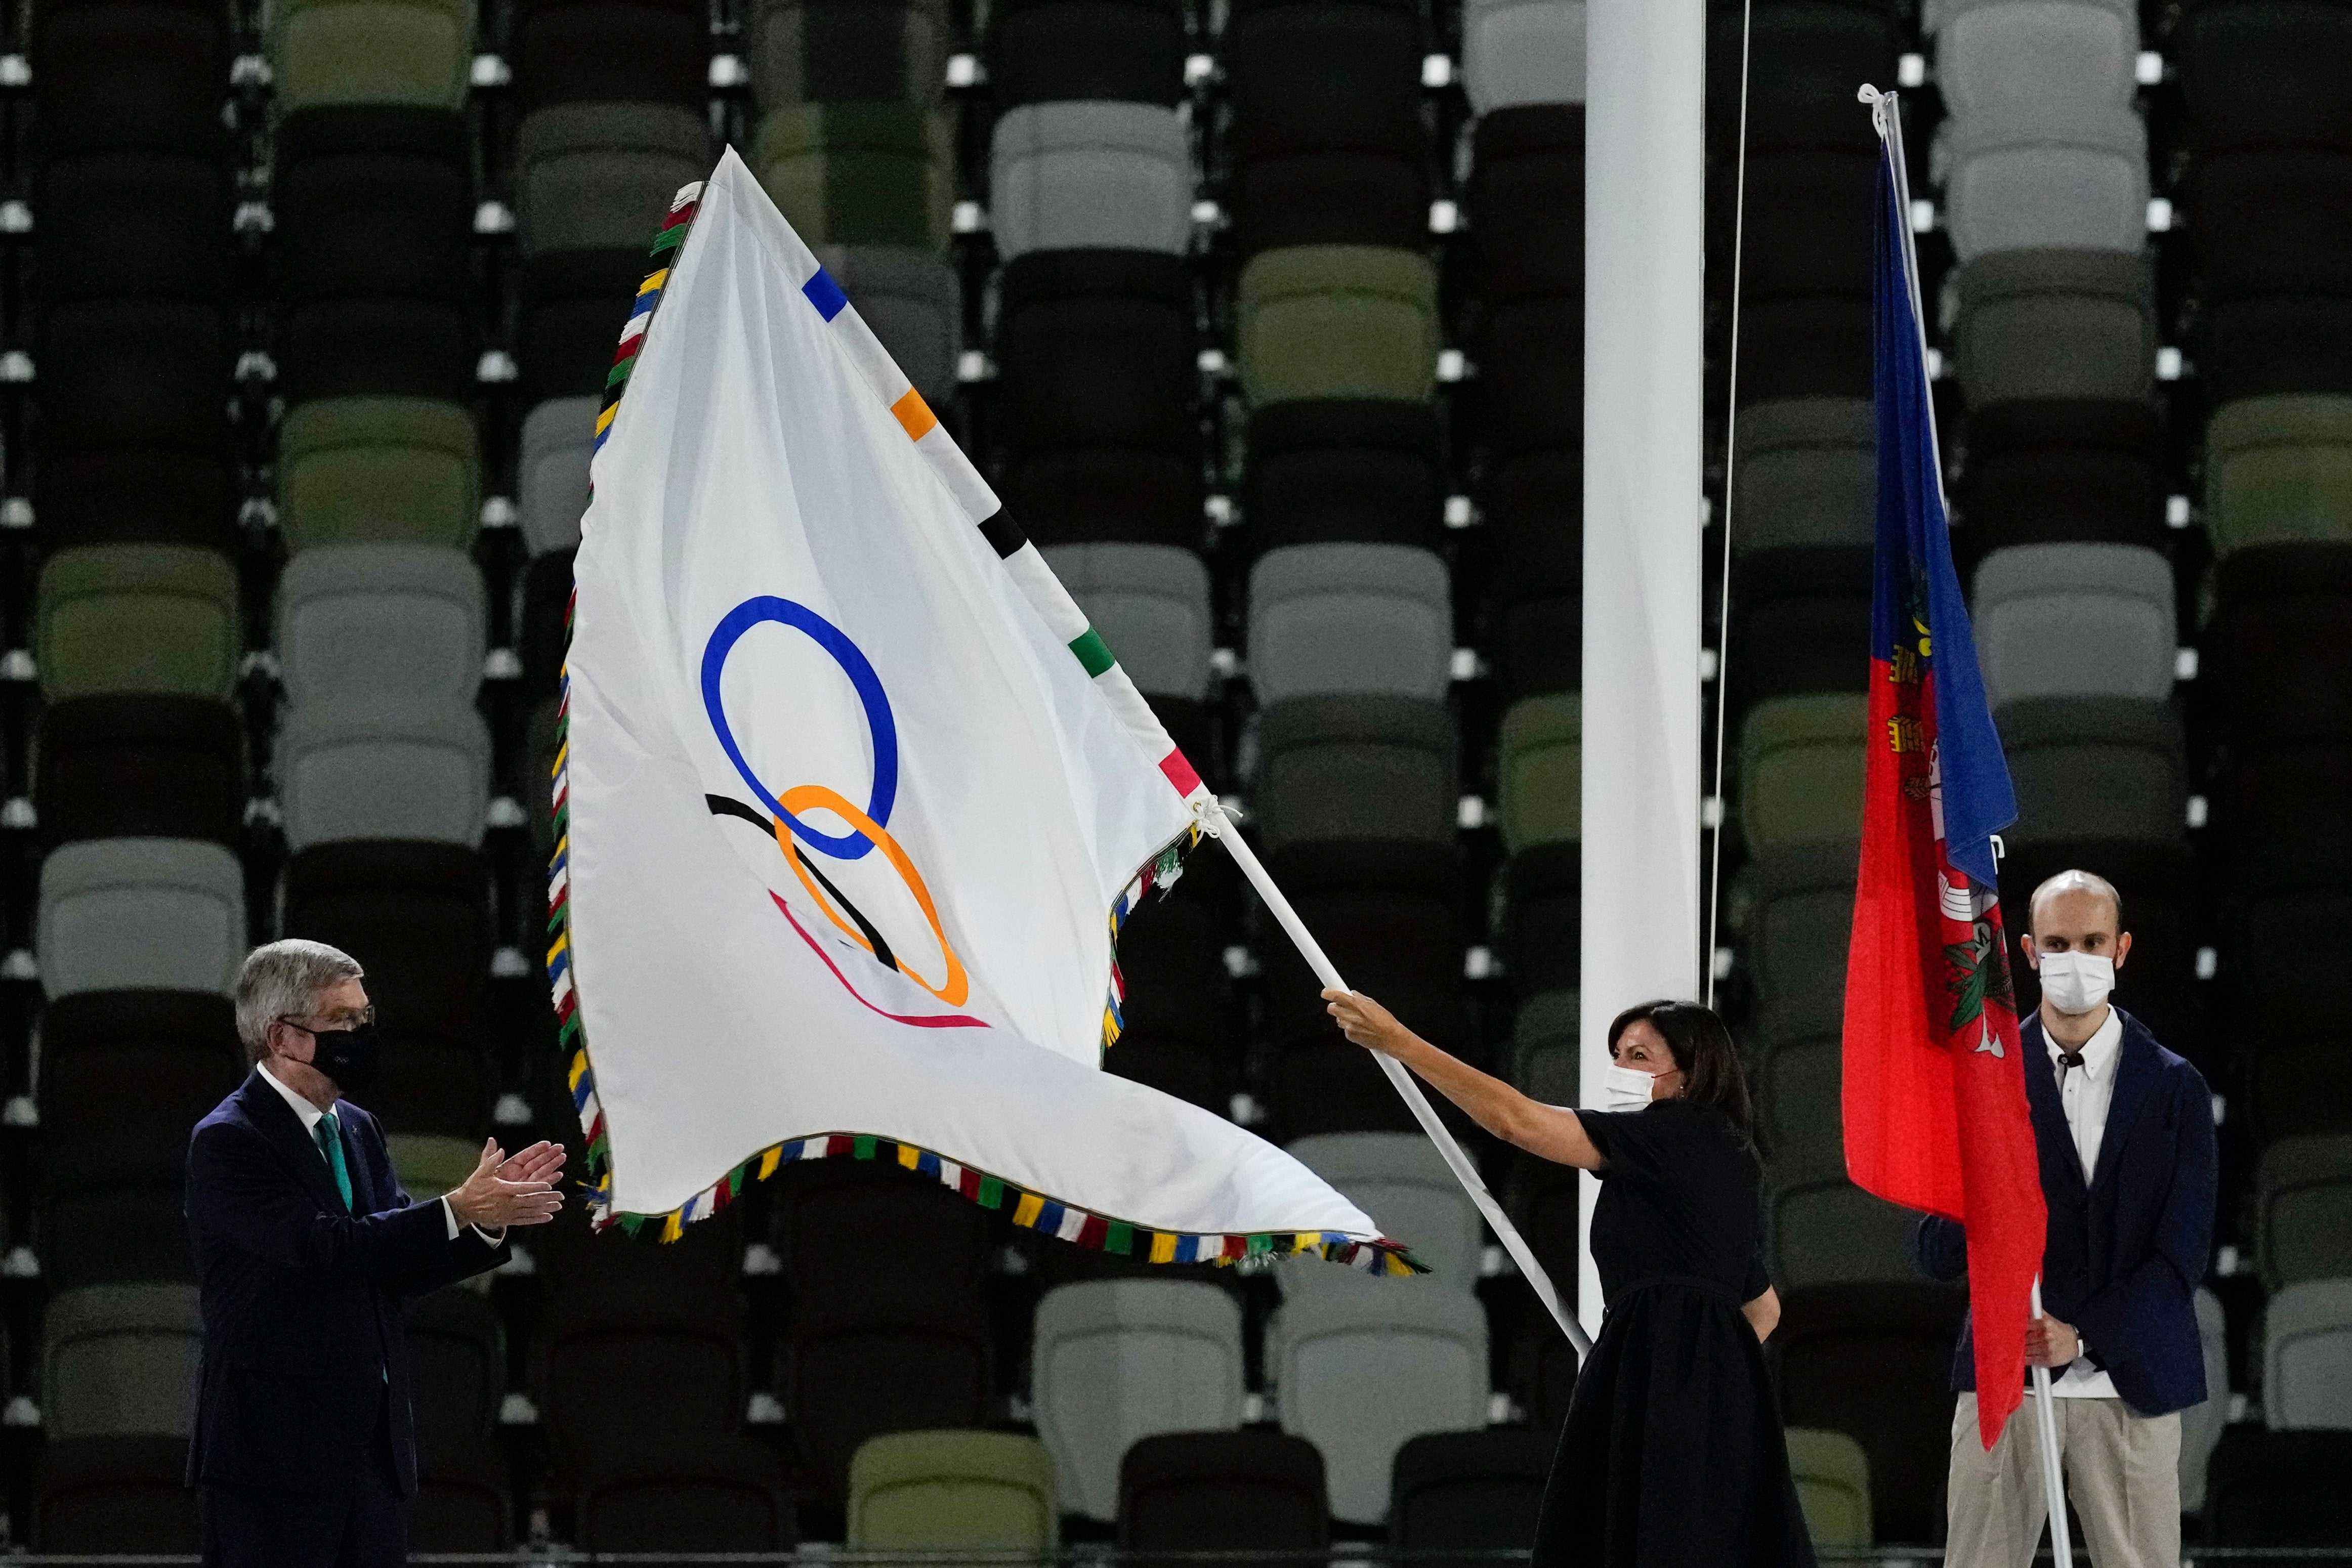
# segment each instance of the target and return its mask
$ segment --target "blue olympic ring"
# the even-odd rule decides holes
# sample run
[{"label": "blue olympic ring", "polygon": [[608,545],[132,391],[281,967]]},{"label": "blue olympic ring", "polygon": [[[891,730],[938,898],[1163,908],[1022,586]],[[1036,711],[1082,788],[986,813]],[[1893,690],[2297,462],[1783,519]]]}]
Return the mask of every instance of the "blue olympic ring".
[{"label": "blue olympic ring", "polygon": [[835,659],[848,677],[862,704],[874,750],[874,779],[865,814],[877,826],[887,826],[895,802],[898,761],[895,723],[884,687],[870,663],[847,634],[808,607],[779,597],[763,596],[748,599],[722,618],[711,633],[701,664],[701,688],[708,715],[719,742],[751,790],[773,816],[790,823],[795,841],[836,859],[853,862],[869,853],[876,844],[858,831],[837,835],[821,833],[787,811],[754,774],[725,720],[720,680],[728,655],[740,637],[755,625],[772,621],[801,631]]}]

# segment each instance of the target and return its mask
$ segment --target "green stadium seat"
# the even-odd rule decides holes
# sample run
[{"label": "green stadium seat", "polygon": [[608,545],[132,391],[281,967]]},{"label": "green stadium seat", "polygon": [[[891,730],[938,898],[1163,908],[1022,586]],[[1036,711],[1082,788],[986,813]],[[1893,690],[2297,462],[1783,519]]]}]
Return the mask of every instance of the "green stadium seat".
[{"label": "green stadium seat", "polygon": [[1507,710],[1500,726],[1497,763],[1500,827],[1505,847],[1513,853],[1548,842],[1580,842],[1581,762],[1580,693],[1525,698]]},{"label": "green stadium seat", "polygon": [[1527,1095],[1545,1103],[1568,1106],[1579,1103],[1580,1071],[1580,993],[1575,990],[1555,989],[1531,995],[1518,1004],[1512,1019],[1511,1082]]},{"label": "green stadium seat", "polygon": [[2008,401],[2040,399],[2146,400],[2152,392],[2157,345],[2153,279],[2144,255],[2089,250],[2032,248],[1999,251],[1980,256],[1961,270],[1952,340],[1958,378],[1971,411]]},{"label": "green stadium seat", "polygon": [[455,404],[425,399],[355,397],[313,401],[289,410],[281,427],[278,478],[281,528],[290,549],[359,543],[414,543],[471,550],[478,527],[481,458],[476,427],[467,411]]},{"label": "green stadium seat", "polygon": [[1239,379],[1253,406],[1299,398],[1351,398],[1425,401],[1432,395],[1439,340],[1435,270],[1427,258],[1411,252],[1370,246],[1332,245],[1286,247],[1261,253],[1242,272],[1236,288]]},{"label": "green stadium seat", "polygon": [[677,190],[709,172],[709,131],[701,113],[672,104],[600,103],[557,104],[527,115],[517,131],[513,175],[520,244],[526,256],[584,250],[625,250],[638,256],[661,225]]},{"label": "green stadium seat", "polygon": [[1766,1177],[1769,1192],[1771,1273],[1784,1292],[1816,1285],[1874,1282],[1909,1282],[1917,1278],[1909,1259],[1914,1213],[1868,1194],[1847,1178],[1842,1158],[1832,1150],[1828,1157],[1775,1157]]},{"label": "green stadium seat", "polygon": [[35,654],[43,693],[50,702],[98,695],[143,693],[227,699],[235,687],[243,647],[236,570],[227,559],[211,550],[184,546],[124,544],[89,546],[60,551],[44,563],[35,594]]},{"label": "green stadium seat", "polygon": [[2284,1137],[2264,1149],[2255,1179],[2255,1250],[2263,1281],[2273,1292],[2305,1281],[2352,1277],[2352,1135],[2337,1134]]},{"label": "green stadium seat", "polygon": [[2168,706],[2121,697],[2036,697],[2006,703],[1995,715],[2017,796],[2020,818],[2003,835],[2011,845],[2060,840],[2126,839],[2169,845],[2179,842],[2186,828],[2187,765],[2179,719]]},{"label": "green stadium seat", "polygon": [[1748,850],[1759,856],[1792,844],[1855,841],[1860,837],[1868,698],[1859,694],[1815,694],[1776,698],[1756,705],[1743,724],[1739,742],[1738,812]]},{"label": "green stadium seat", "polygon": [[43,1333],[41,1400],[46,1433],[52,1440],[104,1436],[185,1435],[194,1390],[200,1331],[195,1290],[192,1285],[145,1282],[95,1284],[62,1291],[47,1304]]},{"label": "green stadium seat", "polygon": [[401,106],[463,111],[473,55],[474,7],[470,0],[271,0],[265,42],[279,114],[325,106]]},{"label": "green stadium seat", "polygon": [[1868,401],[1832,398],[1802,398],[1755,404],[1740,412],[1738,432],[1739,456],[1732,506],[1733,549],[1740,554],[1767,549],[1871,545],[1875,538],[1875,413]]},{"label": "green stadium seat", "polygon": [[847,1544],[857,1552],[1054,1551],[1058,1545],[1059,1512],[1052,1459],[1044,1445],[1033,1437],[974,1430],[930,1430],[887,1434],[868,1439],[851,1458],[848,1481]]},{"label": "green stadium seat", "polygon": [[1363,695],[1292,698],[1264,709],[1259,721],[1259,762],[1254,793],[1257,821],[1268,855],[1309,843],[1415,843],[1450,850],[1456,832],[1458,793],[1452,758],[1453,729],[1444,707],[1403,697]]},{"label": "green stadium seat", "polygon": [[1874,1542],[1867,1455],[1859,1441],[1843,1432],[1790,1427],[1786,1436],[1790,1468],[1811,1536],[1817,1547],[1866,1547]]},{"label": "green stadium seat", "polygon": [[949,243],[955,187],[952,129],[944,116],[908,103],[789,104],[771,109],[760,121],[750,162],[759,181],[807,245],[893,246],[939,251]]},{"label": "green stadium seat", "polygon": [[2242,400],[2219,409],[2207,426],[2205,521],[2217,555],[2258,543],[2352,541],[2352,395],[2272,395]]}]

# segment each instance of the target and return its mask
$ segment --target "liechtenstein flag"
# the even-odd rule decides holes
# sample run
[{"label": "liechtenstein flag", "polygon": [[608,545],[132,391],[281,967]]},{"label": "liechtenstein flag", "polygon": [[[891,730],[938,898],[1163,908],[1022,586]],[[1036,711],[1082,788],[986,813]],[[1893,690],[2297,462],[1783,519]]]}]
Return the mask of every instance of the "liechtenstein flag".
[{"label": "liechtenstein flag", "polygon": [[1981,1439],[1989,1448],[2022,1396],[2028,1297],[2042,1255],[2045,1215],[2022,1073],[2013,989],[1995,882],[1994,833],[2016,819],[2014,795],[1983,687],[1950,548],[1930,400],[1895,99],[1888,93],[1873,105],[1882,141],[1874,292],[1878,498],[1863,842],[1849,963],[1843,1051],[1843,1143],[1851,1178],[1883,1199],[1966,1222]]}]

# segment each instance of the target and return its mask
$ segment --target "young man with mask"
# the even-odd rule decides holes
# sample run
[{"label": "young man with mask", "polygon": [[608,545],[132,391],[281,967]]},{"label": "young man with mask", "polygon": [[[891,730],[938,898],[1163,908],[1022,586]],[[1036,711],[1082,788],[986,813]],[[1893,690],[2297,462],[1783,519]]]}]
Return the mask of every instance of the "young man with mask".
[{"label": "young man with mask", "polygon": [[[2115,888],[2096,874],[2068,870],[2035,889],[2021,948],[2040,977],[2042,1005],[2019,1029],[2048,1219],[2042,1281],[2044,1317],[2028,1323],[2027,1364],[2051,1369],[2055,1425],[2067,1490],[2095,1568],[2175,1568],[2181,1559],[2178,1470],[2181,1412],[2207,1396],[2193,1299],[2209,1262],[2217,1172],[2210,1093],[2200,1072],[2107,998],[2132,948]],[[1949,1452],[1948,1568],[2023,1568],[2032,1561],[2047,1519],[2037,1414],[2030,1393],[1989,1453],[1979,1439],[1971,1330],[1964,1328],[1954,1366],[1957,1407]],[[1964,1227],[1929,1217],[1916,1229],[1920,1266],[1937,1280],[1958,1280],[1966,1269]]]},{"label": "young man with mask", "polygon": [[464,1185],[436,1199],[417,1204],[401,1188],[377,1122],[343,1095],[363,1092],[380,1050],[360,965],[335,948],[293,939],[257,947],[245,961],[235,992],[236,1021],[254,1069],[243,1084],[195,1126],[191,1141],[185,1204],[199,1281],[203,1341],[187,1481],[202,1489],[205,1563],[243,1568],[378,1568],[406,1561],[406,1501],[417,1483],[404,1302],[493,1267],[506,1256],[505,1228],[548,1221],[559,1208],[563,1150],[543,1142],[509,1158],[491,1141]]}]

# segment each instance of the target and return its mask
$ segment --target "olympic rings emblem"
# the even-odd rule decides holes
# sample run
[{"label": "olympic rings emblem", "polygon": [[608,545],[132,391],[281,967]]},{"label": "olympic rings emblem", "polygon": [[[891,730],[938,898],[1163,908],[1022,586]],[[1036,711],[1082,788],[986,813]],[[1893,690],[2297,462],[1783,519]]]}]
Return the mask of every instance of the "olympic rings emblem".
[{"label": "olympic rings emblem", "polygon": [[[735,606],[713,629],[701,661],[700,684],[707,715],[720,746],[764,812],[717,795],[706,798],[713,813],[740,817],[772,831],[797,879],[829,921],[864,949],[950,1006],[963,1006],[969,996],[969,976],[945,935],[933,898],[911,859],[886,829],[897,801],[899,752],[897,728],[886,689],[871,663],[846,632],[807,606],[777,596],[754,596]],[[859,699],[871,740],[875,774],[864,810],[825,785],[802,784],[772,794],[744,756],[725,712],[721,683],[728,658],[748,631],[772,622],[803,632],[841,667]],[[879,847],[923,916],[944,957],[946,976],[935,986],[894,953],[879,931],[807,858],[808,850],[843,862],[855,862]],[[831,835],[814,828],[797,813],[824,810],[850,825],[848,832]]]}]

